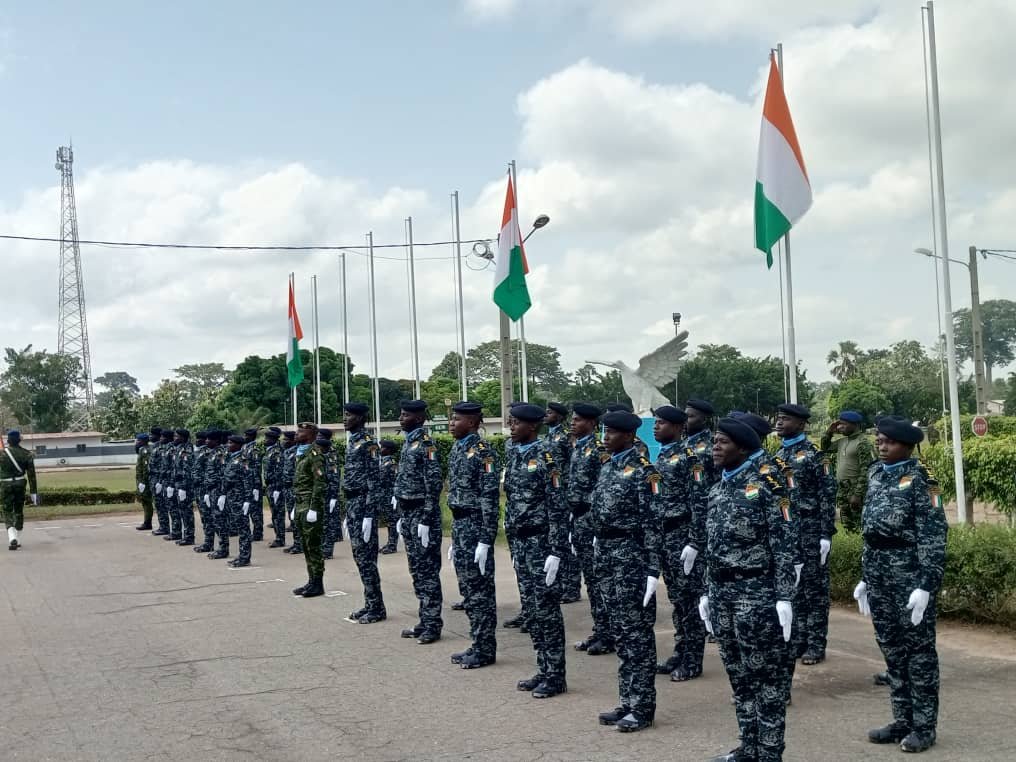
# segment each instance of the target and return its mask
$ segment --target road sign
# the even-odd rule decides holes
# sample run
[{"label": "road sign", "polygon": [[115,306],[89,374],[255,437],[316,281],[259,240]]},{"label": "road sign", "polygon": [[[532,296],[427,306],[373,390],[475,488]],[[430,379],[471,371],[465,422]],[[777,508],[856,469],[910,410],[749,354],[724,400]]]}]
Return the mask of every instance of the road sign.
[{"label": "road sign", "polygon": [[977,416],[972,419],[971,427],[973,432],[977,437],[981,437],[985,436],[988,430],[988,421],[986,417],[982,416]]}]

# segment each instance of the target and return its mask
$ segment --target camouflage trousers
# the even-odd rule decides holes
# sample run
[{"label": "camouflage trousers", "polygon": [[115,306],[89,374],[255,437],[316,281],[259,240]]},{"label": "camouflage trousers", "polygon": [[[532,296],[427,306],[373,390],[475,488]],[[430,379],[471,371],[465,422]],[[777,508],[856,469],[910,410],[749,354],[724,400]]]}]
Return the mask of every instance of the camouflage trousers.
[{"label": "camouflage trousers", "polygon": [[163,490],[158,494],[154,494],[154,484],[152,487],[153,494],[154,508],[157,516],[158,526],[159,530],[169,533],[171,528],[167,506],[167,501]]},{"label": "camouflage trousers", "polygon": [[439,635],[443,627],[441,611],[443,601],[440,574],[442,556],[441,547],[442,534],[440,526],[430,528],[428,547],[424,548],[418,535],[419,520],[416,515],[424,513],[424,500],[400,500],[400,510],[403,518],[402,525],[402,536],[406,550],[408,565],[418,603],[419,626],[427,633]]},{"label": "camouflage trousers", "polygon": [[147,486],[146,487],[145,492],[139,496],[139,501],[141,504],[143,512],[143,524],[150,527],[154,512],[154,504],[151,493]]},{"label": "camouflage trousers", "polygon": [[495,657],[497,648],[496,639],[497,615],[494,576],[494,547],[490,549],[482,572],[475,562],[475,552],[481,536],[481,516],[478,508],[472,516],[454,520],[452,528],[453,562],[464,607],[470,623],[470,633],[473,651],[480,657]]},{"label": "camouflage trousers", "polygon": [[787,650],[785,646],[775,607],[776,599],[771,578],[763,576],[737,581],[720,583],[710,580],[709,588],[710,618],[734,697],[736,715],[745,754],[762,762],[781,761],[784,747],[786,692],[784,673]]},{"label": "camouflage trousers", "polygon": [[307,518],[311,508],[305,504],[298,503],[296,507],[295,521],[300,530],[308,577],[312,580],[323,576],[325,567],[322,550],[322,542],[324,518],[318,509],[315,521],[311,522]]},{"label": "camouflage trousers", "polygon": [[293,515],[290,521],[290,530],[293,536],[292,547],[301,550],[303,546],[301,528],[295,511],[296,505],[295,495],[291,488],[285,490],[284,494],[285,504],[285,516]]},{"label": "camouflage trousers", "polygon": [[[209,492],[197,495],[199,512],[202,528],[204,545],[210,547],[214,546],[216,530],[215,517],[216,508],[212,500],[212,496]],[[206,495],[210,505],[205,504]]]},{"label": "camouflage trousers", "polygon": [[704,591],[704,560],[698,557],[689,575],[684,574],[684,563],[680,558],[682,551],[688,544],[688,523],[663,531],[661,560],[662,574],[672,608],[672,620],[674,628],[674,654],[667,662],[672,671],[682,665],[686,670],[700,672],[702,668],[706,631],[698,611],[698,602]]},{"label": "camouflage trousers", "polygon": [[[284,543],[286,531],[286,507],[285,498],[281,490],[274,487],[268,487],[267,496],[271,513],[271,522],[275,535],[276,540]],[[278,499],[273,498],[274,492],[278,492]]]},{"label": "camouflage trousers", "polygon": [[910,594],[919,586],[915,569],[900,561],[912,555],[912,550],[877,550],[867,546],[865,550],[864,574],[877,642],[885,658],[890,686],[893,719],[913,730],[927,732],[936,730],[939,698],[939,666],[936,645],[936,595],[932,595],[921,624],[914,626],[911,621],[911,612],[906,610]]},{"label": "camouflage trousers", "polygon": [[259,487],[259,499],[253,499],[253,494],[249,495],[251,504],[248,518],[250,532],[254,541],[258,541],[263,540],[264,530],[263,493]]},{"label": "camouflage trousers", "polygon": [[251,545],[252,537],[249,518],[249,513],[255,509],[248,504],[248,515],[244,515],[243,510],[244,501],[227,501],[226,511],[230,516],[231,521],[238,530],[238,544],[239,548],[237,559],[250,561],[251,555]]},{"label": "camouflage trousers", "polygon": [[323,531],[323,552],[326,557],[332,555],[336,541],[341,540],[342,536],[341,521],[342,523],[341,506],[342,501],[336,498],[336,504],[334,509],[330,508],[330,501],[326,499],[322,510],[325,517],[325,523]]},{"label": "camouflage trousers", "polygon": [[229,541],[233,524],[233,519],[228,501],[221,510],[218,506],[218,497],[214,494],[210,496],[212,504],[212,510],[214,517],[215,532],[219,538],[217,550],[228,555],[230,542]]},{"label": "camouflage trousers", "polygon": [[25,480],[19,480],[14,482],[3,483],[0,487],[0,503],[3,511],[6,528],[13,528],[19,531],[23,529],[24,506],[27,486]]},{"label": "camouflage trousers", "polygon": [[526,607],[527,603],[523,591],[522,573],[520,571],[518,558],[521,552],[518,541],[508,536],[508,545],[512,561],[516,576],[517,586],[519,591],[520,607],[521,608],[520,615],[524,621],[528,622],[530,613]]},{"label": "camouflage trousers", "polygon": [[170,535],[175,538],[182,538],[182,524],[180,507],[175,488],[172,497],[167,496],[165,487],[164,486],[163,496],[169,521]]},{"label": "camouflage trousers", "polygon": [[588,512],[573,520],[571,538],[576,555],[573,557],[584,578],[593,622],[592,634],[606,645],[614,643],[604,591],[596,566],[593,544],[592,513]]},{"label": "camouflage trousers", "polygon": [[618,671],[619,705],[628,709],[641,719],[653,719],[656,707],[656,646],[654,628],[656,617],[656,596],[643,608],[647,577],[645,554],[641,541],[631,538],[598,540],[596,565],[605,604],[609,613],[611,630],[613,634],[619,662]]},{"label": "camouflage trousers", "polygon": [[380,499],[380,508],[378,520],[383,522],[387,528],[388,544],[394,547],[397,543],[397,537],[396,528],[400,515],[397,505],[393,505],[391,495],[382,495]]},{"label": "camouflage trousers", "polygon": [[824,565],[820,564],[819,535],[802,534],[802,553],[804,565],[800,581],[793,600],[794,622],[795,631],[791,641],[794,647],[795,655],[799,657],[808,652],[824,654],[826,649],[830,603],[830,574],[828,562]]},{"label": "camouflage trousers", "polygon": [[565,641],[563,617],[560,604],[560,580],[555,580],[551,586],[546,585],[544,567],[547,557],[552,554],[545,533],[532,537],[515,539],[517,556],[515,562],[522,598],[522,608],[526,614],[528,626],[536,655],[539,675],[545,678],[565,678]]},{"label": "camouflage trousers", "polygon": [[[561,581],[561,594],[563,599],[575,600],[581,596],[582,575],[582,566],[576,554],[568,553],[561,561],[558,577]],[[572,530],[572,538],[574,541],[574,524]]]},{"label": "camouflage trousers", "polygon": [[180,530],[181,538],[188,541],[193,542],[195,538],[195,520],[193,504],[193,496],[188,493],[183,501],[179,501],[175,492],[173,500],[177,502],[177,510],[180,521]]},{"label": "camouflage trousers", "polygon": [[853,484],[849,482],[840,482],[838,486],[835,503],[844,530],[851,533],[860,533],[861,529],[862,510],[863,506],[859,504],[857,507],[852,507],[849,503],[849,496],[853,489]]},{"label": "camouflage trousers", "polygon": [[[384,616],[386,612],[381,586],[381,581],[377,563],[379,550],[379,530],[377,520],[372,521],[371,530],[367,541],[364,541],[362,528],[363,516],[366,511],[367,494],[348,498],[346,502],[349,539],[352,555],[357,567],[364,590],[364,607],[370,612]],[[333,514],[339,514],[338,504]]]}]

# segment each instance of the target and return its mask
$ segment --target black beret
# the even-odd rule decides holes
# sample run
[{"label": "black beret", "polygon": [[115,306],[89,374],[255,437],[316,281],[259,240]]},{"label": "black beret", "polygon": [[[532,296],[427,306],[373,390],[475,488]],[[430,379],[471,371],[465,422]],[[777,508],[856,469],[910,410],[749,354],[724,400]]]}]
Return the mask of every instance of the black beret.
[{"label": "black beret", "polygon": [[242,435],[230,435],[228,438],[228,442],[233,443],[242,444],[246,443]]},{"label": "black beret", "polygon": [[715,414],[715,410],[712,404],[707,401],[700,399],[688,399],[685,404],[685,407],[694,409],[708,416],[711,416]]},{"label": "black beret", "polygon": [[753,452],[761,448],[761,441],[755,430],[747,424],[739,420],[732,418],[726,417],[720,419],[717,423],[717,430],[721,432],[731,439],[735,444],[744,449]]},{"label": "black beret", "polygon": [[150,434],[157,436],[161,435],[162,431],[161,427],[157,426],[152,426],[150,429]]},{"label": "black beret", "polygon": [[634,409],[629,405],[625,403],[621,403],[612,403],[607,405],[605,409],[607,413],[614,412],[619,412],[617,411],[632,413]]},{"label": "black beret", "polygon": [[609,412],[603,416],[602,422],[605,427],[629,433],[635,432],[642,424],[642,419],[630,412],[620,410]]},{"label": "black beret", "polygon": [[321,447],[326,449],[331,447],[332,441],[325,437],[319,435],[315,440],[315,444]]},{"label": "black beret", "polygon": [[782,413],[804,420],[810,419],[811,413],[809,409],[801,405],[789,403],[785,403],[777,406],[777,410]]},{"label": "black beret", "polygon": [[545,417],[545,410],[539,406],[527,403],[522,403],[515,406],[511,409],[512,416],[522,421],[533,423],[537,423],[542,422]]},{"label": "black beret", "polygon": [[902,416],[892,415],[880,417],[876,426],[878,432],[895,441],[907,444],[916,445],[924,439],[924,434],[921,429],[913,425],[912,421]]},{"label": "black beret", "polygon": [[772,432],[772,428],[770,424],[765,418],[753,413],[734,411],[728,416],[742,422],[751,427],[758,435],[761,439],[766,437]]},{"label": "black beret", "polygon": [[598,406],[588,403],[581,402],[573,404],[573,413],[577,416],[585,419],[598,420],[603,413],[603,412]]},{"label": "black beret", "polygon": [[295,432],[287,430],[282,433],[282,436],[287,440],[291,441],[295,439]]},{"label": "black beret", "polygon": [[398,444],[394,441],[388,439],[384,439],[379,442],[380,447],[383,449],[398,449]]},{"label": "black beret", "polygon": [[150,437],[148,433],[144,432],[140,432],[135,435],[135,439],[145,441],[149,441]]},{"label": "black beret", "polygon": [[316,424],[312,422],[305,422],[298,423],[298,429],[308,429],[312,430],[317,431],[318,428]]},{"label": "black beret", "polygon": [[324,439],[331,440],[333,436],[333,430],[326,428],[318,428],[318,435]]},{"label": "black beret", "polygon": [[255,436],[258,434],[258,430],[257,426],[252,428],[249,428],[244,431],[244,435],[249,436]]},{"label": "black beret", "polygon": [[161,437],[166,438],[172,438],[174,434],[174,430],[166,428],[167,429],[162,429],[161,433]]},{"label": "black beret", "polygon": [[175,433],[183,438],[188,439],[190,436],[190,431],[184,428],[176,428]]},{"label": "black beret", "polygon": [[652,411],[655,417],[671,423],[680,424],[687,421],[687,414],[682,410],[670,405],[665,405],[659,407]]},{"label": "black beret", "polygon": [[278,439],[282,433],[280,428],[272,426],[268,428],[265,432],[265,438]]},{"label": "black beret", "polygon": [[479,403],[468,401],[460,401],[452,406],[452,411],[456,413],[471,415],[482,415],[482,405]]},{"label": "black beret", "polygon": [[207,431],[205,430],[201,430],[197,432],[196,431],[195,438],[198,439],[205,439],[207,436]]},{"label": "black beret", "polygon": [[566,405],[556,402],[549,402],[547,405],[548,410],[554,411],[562,416],[566,416],[570,413]]},{"label": "black beret", "polygon": [[345,411],[357,415],[363,416],[368,414],[368,407],[365,403],[359,402],[348,402],[343,405]]},{"label": "black beret", "polygon": [[843,421],[857,424],[861,424],[864,420],[862,415],[859,412],[851,410],[841,411],[838,418]]},{"label": "black beret", "polygon": [[427,409],[427,403],[422,400],[404,400],[400,402],[400,409],[403,411],[413,413],[424,413]]}]

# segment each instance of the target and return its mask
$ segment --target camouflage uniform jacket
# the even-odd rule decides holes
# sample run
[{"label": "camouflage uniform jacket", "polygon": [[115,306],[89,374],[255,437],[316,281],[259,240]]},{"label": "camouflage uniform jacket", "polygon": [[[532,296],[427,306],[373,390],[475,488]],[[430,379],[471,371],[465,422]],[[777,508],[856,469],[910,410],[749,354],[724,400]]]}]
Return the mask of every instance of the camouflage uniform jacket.
[{"label": "camouflage uniform jacket", "polygon": [[150,490],[149,481],[149,468],[151,456],[151,450],[149,445],[143,445],[137,449],[137,456],[135,470],[135,480],[137,484],[146,484],[146,490]]},{"label": "camouflage uniform jacket", "polygon": [[277,442],[267,448],[264,457],[264,479],[266,492],[270,493],[282,490],[282,475],[284,452],[280,443]]},{"label": "camouflage uniform jacket", "polygon": [[28,484],[28,491],[33,494],[37,492],[37,480],[33,453],[27,449],[15,444],[7,444],[6,449],[17,463],[19,468],[15,467],[6,453],[0,454],[0,479],[15,479],[23,476],[27,478]]},{"label": "camouflage uniform jacket", "polygon": [[711,488],[720,478],[719,471],[712,461],[713,432],[707,428],[687,437],[684,442],[684,446],[692,450],[697,459],[704,469],[706,488]]},{"label": "camouflage uniform jacket", "polygon": [[247,467],[246,473],[248,482],[247,486],[250,499],[253,499],[253,491],[257,489],[260,497],[263,493],[262,466],[262,450],[256,441],[244,443],[241,449],[242,456]]},{"label": "camouflage uniform jacket", "polygon": [[901,578],[916,580],[915,587],[933,593],[940,589],[944,572],[946,541],[948,526],[944,512],[940,488],[927,469],[914,458],[890,465],[878,461],[869,468],[867,492],[862,515],[862,532],[865,542],[862,558],[863,569],[870,561],[870,547],[890,547],[901,552],[899,560]]},{"label": "camouflage uniform jacket", "polygon": [[537,440],[529,444],[516,444],[508,452],[504,481],[504,489],[506,497],[505,522],[506,533],[511,536],[538,530],[546,532],[552,554],[564,559],[571,549],[568,540],[569,525],[568,514],[561,485],[560,472],[552,456],[541,441]]},{"label": "camouflage uniform jacket", "polygon": [[549,428],[545,437],[545,443],[554,460],[562,468],[562,476],[566,488],[568,480],[568,464],[570,464],[572,453],[575,445],[569,432],[565,428],[563,423]]},{"label": "camouflage uniform jacket", "polygon": [[207,467],[208,458],[211,451],[207,445],[200,445],[194,449],[191,470],[191,483],[194,493],[194,498],[199,501],[203,501],[205,477],[205,471]]},{"label": "camouflage uniform jacket", "polygon": [[790,518],[790,500],[777,480],[770,475],[760,475],[751,460],[730,472],[724,472],[710,491],[707,513],[707,580],[723,582],[726,575],[767,576],[772,578],[777,600],[793,600],[796,578],[794,567],[795,545]]},{"label": "camouflage uniform jacket", "polygon": [[384,510],[391,504],[397,468],[397,464],[393,455],[381,455],[378,462],[378,473],[377,480],[371,488],[377,494],[376,503],[379,509]]},{"label": "camouflage uniform jacket", "polygon": [[295,461],[295,469],[293,486],[297,511],[315,509],[322,505],[326,487],[325,463],[324,454],[316,444],[308,444],[303,452],[299,452],[302,446],[297,444],[293,449],[297,450]]},{"label": "camouflage uniform jacket", "polygon": [[453,443],[449,460],[447,501],[450,508],[465,511],[478,509],[482,528],[478,541],[492,546],[496,538],[499,521],[499,484],[501,471],[496,452],[490,444],[476,434],[471,434]]},{"label": "camouflage uniform jacket", "polygon": [[222,493],[222,481],[227,449],[226,445],[219,445],[209,451],[206,460],[202,501],[205,495],[209,495],[209,503],[214,507],[218,498]]},{"label": "camouflage uniform jacket", "polygon": [[281,485],[283,490],[291,490],[294,488],[297,451],[297,445],[294,444],[283,450],[283,457],[282,480]]},{"label": "camouflage uniform jacket", "polygon": [[342,487],[342,481],[341,466],[339,461],[338,454],[334,447],[330,446],[327,450],[323,450],[324,461],[325,465],[325,475],[326,485],[324,502],[326,506],[333,499],[337,500],[337,505],[341,503],[340,494]]},{"label": "camouflage uniform jacket", "polygon": [[787,484],[791,491],[794,507],[801,522],[801,534],[811,536],[816,535],[828,539],[836,532],[835,521],[835,503],[836,483],[831,473],[830,460],[803,434],[790,440],[784,440],[776,455],[791,469],[786,473]]},{"label": "camouflage uniform jacket", "polygon": [[226,452],[224,460],[221,484],[221,494],[226,496],[227,505],[239,507],[244,503],[253,500],[248,488],[249,481],[248,468],[242,449],[232,453]]},{"label": "camouflage uniform jacket", "polygon": [[161,443],[149,444],[150,455],[149,458],[149,469],[148,469],[152,492],[155,493],[155,485],[161,483],[165,487],[161,471],[163,456],[163,446]]},{"label": "camouflage uniform jacket", "polygon": [[194,448],[190,442],[184,442],[173,447],[171,484],[175,489],[184,491],[189,498],[193,494],[192,483],[192,472]]},{"label": "camouflage uniform jacket", "polygon": [[620,534],[637,538],[644,549],[646,573],[659,578],[661,568],[660,555],[662,545],[660,508],[661,478],[653,465],[633,447],[613,455],[602,465],[592,497],[592,524],[597,538]]},{"label": "camouflage uniform jacket", "polygon": [[755,465],[756,469],[760,476],[773,478],[780,486],[790,500],[791,509],[789,515],[790,526],[788,530],[792,536],[795,549],[794,564],[803,564],[803,550],[801,546],[801,527],[800,516],[797,504],[797,488],[792,469],[779,455],[770,453],[763,448],[752,454],[749,458]]},{"label": "camouflage uniform jacket", "polygon": [[[364,515],[357,518],[367,518],[376,519],[384,498],[383,491],[379,489],[379,449],[374,438],[364,427],[359,430],[350,433],[346,445],[345,460],[341,483],[342,491],[352,496],[364,496],[363,505]],[[389,490],[388,501],[391,496]]]},{"label": "camouflage uniform jacket", "polygon": [[698,551],[703,551],[706,545],[706,532],[705,523],[708,494],[705,469],[692,449],[681,442],[673,442],[662,446],[656,464],[656,470],[661,478],[660,512],[661,526],[665,527],[671,523],[688,525],[688,544]]},{"label": "camouflage uniform jacket", "polygon": [[594,433],[575,441],[568,469],[569,473],[566,491],[567,506],[575,517],[582,515],[591,507],[592,494],[597,482],[602,464],[608,460],[610,456]]},{"label": "camouflage uniform jacket", "polygon": [[405,517],[411,519],[416,519],[429,526],[441,527],[441,512],[439,499],[443,483],[439,453],[436,446],[425,429],[420,428],[407,433],[400,455],[394,489],[395,496],[400,500],[424,500],[423,515]]}]

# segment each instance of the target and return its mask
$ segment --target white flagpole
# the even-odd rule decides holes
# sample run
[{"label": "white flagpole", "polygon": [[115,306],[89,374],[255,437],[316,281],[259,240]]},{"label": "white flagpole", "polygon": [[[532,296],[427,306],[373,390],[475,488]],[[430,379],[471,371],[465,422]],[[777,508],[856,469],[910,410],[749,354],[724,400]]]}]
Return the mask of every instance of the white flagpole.
[{"label": "white flagpole", "polygon": [[[796,371],[796,341],[793,300],[790,237],[789,231],[784,238],[784,253],[786,277],[786,315],[787,337],[787,358],[789,389],[789,402],[796,404],[798,400],[798,395]],[[783,53],[782,43],[777,44],[777,67],[779,71],[782,85],[784,80]]]},{"label": "white flagpole", "polygon": [[[293,423],[294,427],[298,424],[297,397],[297,388],[295,385],[291,390],[291,403]],[[289,282],[294,298],[294,309],[295,307],[295,273],[291,272],[289,275]],[[299,350],[297,350],[297,361],[302,363],[299,354]]]},{"label": "white flagpole", "polygon": [[413,365],[414,369],[414,390],[416,399],[421,398],[421,380],[419,356],[417,312],[416,306],[415,270],[412,217],[408,217],[406,221],[407,228],[410,301]]},{"label": "white flagpole", "polygon": [[374,410],[374,422],[376,438],[380,440],[380,396],[379,385],[377,329],[375,285],[374,254],[373,236],[371,232],[366,235],[369,258],[369,290],[370,312],[370,325],[372,341],[372,350],[371,355],[372,363]]},{"label": "white flagpole", "polygon": [[[523,402],[529,402],[527,358],[524,315],[518,319],[519,334],[520,372],[520,381],[521,397]],[[516,163],[513,159],[510,163],[510,169],[515,197],[516,213],[517,217],[519,216],[518,187],[516,173]]]},{"label": "white flagpole", "polygon": [[343,402],[347,404],[350,400],[349,396],[348,339],[347,287],[346,274],[346,252],[342,252],[340,256],[341,258],[341,309],[343,332]]},{"label": "white flagpole", "polygon": [[462,401],[468,399],[466,364],[466,350],[464,320],[464,297],[462,275],[462,262],[459,205],[459,191],[452,192],[455,245],[455,269],[457,281],[456,293],[457,309],[457,340],[460,357],[460,388]]},{"label": "white flagpole", "polygon": [[319,320],[318,309],[317,282],[317,276],[313,275],[312,280],[313,320],[314,348],[315,391],[315,420],[318,425],[322,424],[321,403],[321,392],[320,387],[321,383],[320,366]]}]

